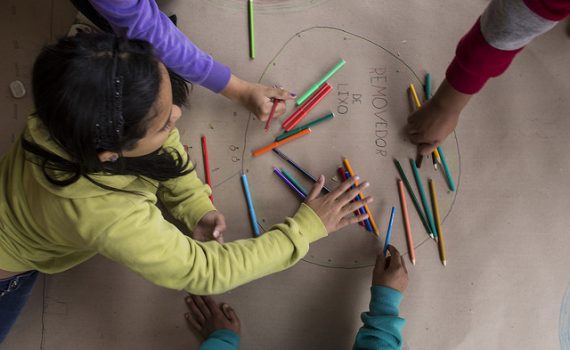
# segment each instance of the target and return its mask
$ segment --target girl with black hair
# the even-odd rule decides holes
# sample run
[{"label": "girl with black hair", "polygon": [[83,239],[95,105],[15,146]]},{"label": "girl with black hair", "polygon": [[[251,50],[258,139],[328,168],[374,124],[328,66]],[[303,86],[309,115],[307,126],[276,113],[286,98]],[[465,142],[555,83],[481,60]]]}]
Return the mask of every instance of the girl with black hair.
[{"label": "girl with black hair", "polygon": [[[224,219],[209,200],[211,189],[199,180],[180,142],[176,125],[188,92],[185,83],[156,58],[149,43],[136,40],[119,39],[110,34],[81,34],[44,48],[34,64],[32,84],[36,112],[29,117],[25,131],[13,148],[0,159],[0,341],[5,337],[26,301],[38,272],[52,274],[64,271],[98,254],[118,262],[155,284],[200,295],[220,293],[266,275],[291,267],[308,252],[309,244],[345,226],[367,218],[351,216],[352,212],[371,200],[350,203],[367,182],[352,190],[353,180],[341,184],[338,189],[324,196],[318,196],[325,180],[322,176],[294,216],[275,226],[260,237],[221,244],[221,234],[225,229]],[[163,217],[156,205],[158,198],[170,213],[185,224],[194,238],[219,240],[203,242],[184,235]]]}]

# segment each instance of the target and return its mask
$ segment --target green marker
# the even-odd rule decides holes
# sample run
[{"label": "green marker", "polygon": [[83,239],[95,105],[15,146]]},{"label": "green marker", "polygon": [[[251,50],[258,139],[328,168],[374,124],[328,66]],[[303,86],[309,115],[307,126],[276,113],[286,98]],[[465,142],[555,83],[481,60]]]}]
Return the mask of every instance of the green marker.
[{"label": "green marker", "polygon": [[308,98],[322,85],[333,75],[341,68],[346,64],[346,60],[342,59],[335,65],[335,67],[331,70],[318,82],[314,85],[307,91],[296,101],[296,105],[300,105]]},{"label": "green marker", "polygon": [[298,127],[282,134],[278,136],[275,140],[277,142],[290,136],[302,131],[303,130],[318,124],[322,122],[333,118],[334,117],[334,113],[330,113],[330,114]]},{"label": "green marker", "polygon": [[283,168],[281,168],[281,171],[284,176],[295,186],[296,186],[298,190],[304,194],[306,198],[308,196],[308,192],[304,189],[300,183],[296,180]]},{"label": "green marker", "polygon": [[254,23],[253,4],[253,0],[249,0],[248,6],[249,28],[250,54],[250,58],[253,59],[255,58],[255,46],[254,27]]}]

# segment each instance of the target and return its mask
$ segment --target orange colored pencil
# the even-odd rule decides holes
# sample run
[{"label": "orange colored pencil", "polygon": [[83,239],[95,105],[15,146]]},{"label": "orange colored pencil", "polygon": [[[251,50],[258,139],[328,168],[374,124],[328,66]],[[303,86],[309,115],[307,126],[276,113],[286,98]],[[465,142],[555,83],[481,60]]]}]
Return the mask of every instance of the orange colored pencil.
[{"label": "orange colored pencil", "polygon": [[310,134],[313,131],[309,128],[308,128],[296,134],[292,135],[289,137],[277,142],[275,142],[269,145],[254,151],[252,153],[253,157],[258,156],[282,145],[292,141],[303,136]]},{"label": "orange colored pencil", "polygon": [[409,255],[411,261],[414,266],[416,261],[414,244],[409,221],[409,217],[407,208],[407,204],[405,196],[403,183],[402,180],[398,179],[397,184],[398,184],[398,188],[401,204],[406,235]]},{"label": "orange colored pencil", "polygon": [[[380,237],[380,233],[370,210],[367,204],[364,205],[365,210],[369,217],[370,218],[368,218],[373,228],[374,232],[377,236],[378,237]],[[343,162],[343,163],[346,169],[349,173],[351,177],[352,177],[356,176],[352,168],[348,159],[344,157]],[[361,191],[360,195],[363,200],[365,198],[362,192]],[[355,186],[358,186],[358,181],[355,181]]]}]

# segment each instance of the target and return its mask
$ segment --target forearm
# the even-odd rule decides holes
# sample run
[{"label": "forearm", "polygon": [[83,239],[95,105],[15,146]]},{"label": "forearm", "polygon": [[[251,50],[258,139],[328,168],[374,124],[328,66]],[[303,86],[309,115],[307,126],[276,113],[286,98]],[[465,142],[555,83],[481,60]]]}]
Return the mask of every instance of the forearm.
[{"label": "forearm", "polygon": [[444,115],[459,115],[471,99],[473,95],[460,92],[457,90],[445,79],[439,87],[432,99],[428,100],[426,106],[428,105],[436,111],[436,113]]},{"label": "forearm", "polygon": [[214,332],[201,344],[199,350],[237,350],[239,345],[240,340],[240,336],[233,332],[227,329],[222,329]]}]

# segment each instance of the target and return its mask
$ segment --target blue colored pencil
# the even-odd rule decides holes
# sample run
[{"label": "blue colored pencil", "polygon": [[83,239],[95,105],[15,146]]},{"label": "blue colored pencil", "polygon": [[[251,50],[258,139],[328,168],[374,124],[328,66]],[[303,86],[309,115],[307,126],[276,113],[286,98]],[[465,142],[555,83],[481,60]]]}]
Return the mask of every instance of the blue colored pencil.
[{"label": "blue colored pencil", "polygon": [[413,159],[410,159],[410,164],[411,164],[414,176],[422,202],[427,219],[433,234],[437,238],[437,232],[434,225],[434,221],[423,187],[419,173],[416,163]]},{"label": "blue colored pencil", "polygon": [[447,180],[448,184],[449,187],[451,191],[455,192],[455,186],[453,181],[452,176],[447,163],[443,152],[440,146],[438,146],[437,149],[439,153]]},{"label": "blue colored pencil", "polygon": [[293,190],[300,198],[304,200],[307,196],[297,188],[278,168],[274,167],[273,166],[273,170],[275,174]]},{"label": "blue colored pencil", "polygon": [[255,212],[248,183],[247,177],[245,173],[241,174],[241,178],[248,207],[249,214],[251,222],[252,228],[256,237],[260,235],[259,227],[258,226]]},{"label": "blue colored pencil", "polygon": [[386,235],[384,248],[383,251],[385,257],[388,250],[388,247],[390,243],[391,233],[393,225],[396,209],[395,207],[392,207],[389,223]]}]

